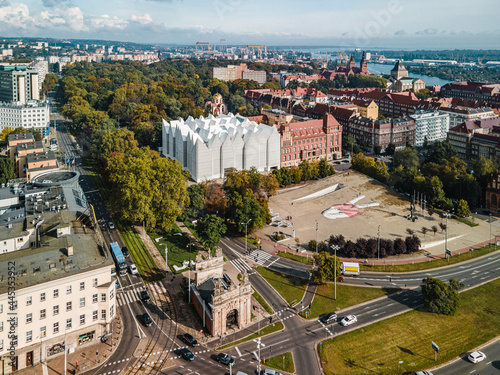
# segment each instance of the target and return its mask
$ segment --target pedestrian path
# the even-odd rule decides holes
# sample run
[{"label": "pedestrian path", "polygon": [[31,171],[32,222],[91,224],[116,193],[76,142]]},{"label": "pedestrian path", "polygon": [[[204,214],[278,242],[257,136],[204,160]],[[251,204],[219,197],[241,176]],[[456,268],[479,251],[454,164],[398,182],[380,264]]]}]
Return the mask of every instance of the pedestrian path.
[{"label": "pedestrian path", "polygon": [[256,249],[258,250],[255,250],[251,251],[247,257],[250,260],[260,265],[265,266],[266,266],[266,263],[270,263],[274,262],[276,257],[262,250]]},{"label": "pedestrian path", "polygon": [[167,290],[161,281],[157,281],[149,284],[145,287],[141,287],[136,289],[129,289],[126,287],[118,290],[117,295],[117,302],[118,306],[122,306],[133,303],[140,300],[140,291],[147,290],[151,297],[157,300],[162,296],[164,296],[167,294]]},{"label": "pedestrian path", "polygon": [[249,275],[254,274],[255,272],[245,261],[245,260],[239,257],[238,258],[231,260],[230,263],[240,272],[246,270]]}]

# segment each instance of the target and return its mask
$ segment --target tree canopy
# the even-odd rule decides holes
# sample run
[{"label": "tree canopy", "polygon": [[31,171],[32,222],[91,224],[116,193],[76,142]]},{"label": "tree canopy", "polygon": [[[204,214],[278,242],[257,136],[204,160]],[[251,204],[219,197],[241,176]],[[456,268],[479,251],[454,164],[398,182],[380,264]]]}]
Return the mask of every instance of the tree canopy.
[{"label": "tree canopy", "polygon": [[448,284],[438,279],[429,277],[423,280],[422,292],[425,306],[430,311],[437,314],[450,315],[455,315],[460,304],[459,294],[458,291],[466,285],[453,279],[452,278]]}]

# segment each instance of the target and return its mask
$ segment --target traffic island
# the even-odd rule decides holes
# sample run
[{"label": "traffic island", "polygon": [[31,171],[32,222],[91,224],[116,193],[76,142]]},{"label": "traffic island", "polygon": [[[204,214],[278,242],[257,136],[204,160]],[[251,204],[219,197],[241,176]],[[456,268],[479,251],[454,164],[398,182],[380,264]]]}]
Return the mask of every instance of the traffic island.
[{"label": "traffic island", "polygon": [[[290,373],[294,373],[295,369],[292,352],[288,352],[266,359],[264,357],[261,363],[264,367],[268,367],[273,368],[280,371],[284,371]],[[265,350],[266,352],[269,350]]]}]

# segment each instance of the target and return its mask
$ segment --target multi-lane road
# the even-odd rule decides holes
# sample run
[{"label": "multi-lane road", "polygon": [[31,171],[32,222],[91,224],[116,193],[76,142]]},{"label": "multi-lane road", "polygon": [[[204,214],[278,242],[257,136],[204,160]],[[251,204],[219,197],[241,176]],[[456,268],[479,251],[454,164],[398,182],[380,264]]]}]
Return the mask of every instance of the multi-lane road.
[{"label": "multi-lane road", "polygon": [[[402,292],[342,311],[338,316],[357,315],[358,323],[349,327],[344,327],[336,323],[325,326],[317,320],[303,320],[252,267],[256,264],[277,271],[308,278],[308,266],[277,257],[255,248],[246,253],[244,245],[237,239],[226,237],[221,242],[225,256],[237,269],[249,271],[249,279],[253,286],[269,304],[275,312],[274,320],[281,320],[285,327],[283,331],[263,338],[262,342],[266,345],[261,352],[261,358],[267,358],[289,351],[293,353],[297,374],[322,374],[315,349],[320,340],[327,339],[413,309],[422,304],[420,289],[422,278],[433,277],[447,281],[452,278],[462,281],[470,288],[500,277],[500,254],[493,254],[461,264],[432,270],[409,273],[382,274],[378,273],[364,273],[356,278],[349,278],[345,281],[352,285],[407,288]],[[178,358],[175,351],[185,346],[180,339],[181,332],[175,323],[175,306],[167,304],[163,298],[168,287],[161,282],[149,284],[148,288],[153,301],[144,305],[139,299],[137,294],[146,287],[138,275],[127,275],[118,277],[120,285],[117,294],[117,303],[121,313],[124,328],[122,341],[115,353],[100,367],[88,374],[115,374],[127,369],[132,374],[145,368],[152,369],[155,364],[161,367],[168,359],[173,367],[153,373],[184,374],[212,374],[229,373],[229,369],[215,361],[216,352],[206,346],[195,348],[196,361],[186,362]],[[123,242],[118,232],[105,225],[112,219],[99,193],[81,162],[80,151],[69,135],[60,116],[56,113],[53,118],[57,128],[57,136],[63,162],[70,158],[76,162],[71,166],[81,174],[80,183],[88,201],[93,206],[101,224],[102,237],[105,244],[116,241],[123,247]],[[500,374],[500,341],[495,341],[483,349],[488,359],[477,365],[467,362],[467,352],[459,359],[442,368],[432,371],[436,374]],[[233,370],[234,374],[238,370],[254,374],[258,362],[255,342],[247,342],[226,350],[237,359]],[[141,315],[147,311],[155,321],[151,327],[145,327],[141,321]]]}]

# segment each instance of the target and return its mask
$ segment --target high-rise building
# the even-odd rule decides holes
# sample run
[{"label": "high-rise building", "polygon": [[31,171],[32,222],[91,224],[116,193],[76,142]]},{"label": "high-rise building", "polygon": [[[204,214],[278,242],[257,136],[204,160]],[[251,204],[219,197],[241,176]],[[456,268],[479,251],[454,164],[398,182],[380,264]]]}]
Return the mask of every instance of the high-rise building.
[{"label": "high-rise building", "polygon": [[37,70],[29,68],[25,65],[19,64],[13,65],[0,65],[0,101],[5,102],[20,102],[21,104],[25,104],[30,100],[39,100],[39,75]]},{"label": "high-rise building", "polygon": [[408,116],[415,120],[416,128],[416,135],[415,146],[423,146],[426,141],[430,143],[437,141],[442,141],[446,139],[449,128],[449,115],[445,113],[441,113],[438,111],[429,111],[419,110]]},{"label": "high-rise building", "polygon": [[4,102],[0,102],[0,132],[7,127],[14,129],[21,127],[25,129],[34,129],[39,130],[44,138],[49,135],[50,112],[48,104],[44,102],[37,101],[35,102],[30,102],[26,104],[21,104],[17,102],[8,103]]}]

